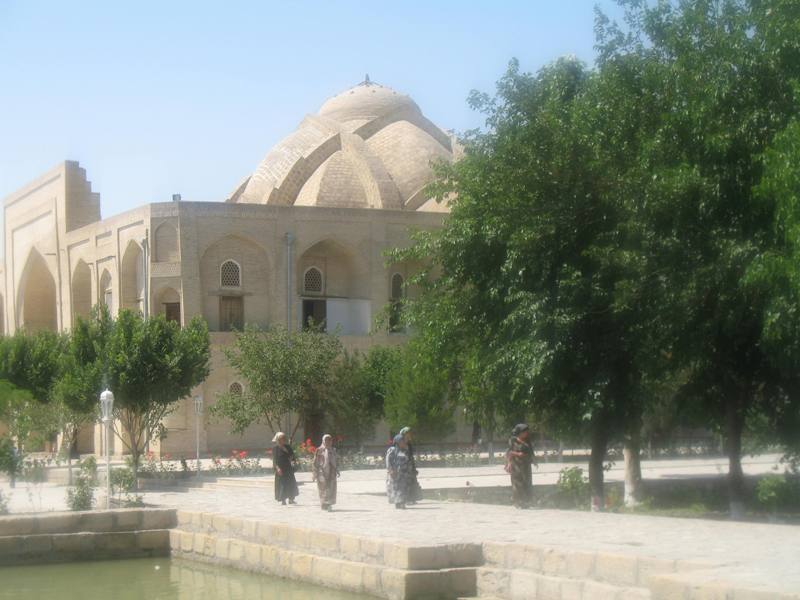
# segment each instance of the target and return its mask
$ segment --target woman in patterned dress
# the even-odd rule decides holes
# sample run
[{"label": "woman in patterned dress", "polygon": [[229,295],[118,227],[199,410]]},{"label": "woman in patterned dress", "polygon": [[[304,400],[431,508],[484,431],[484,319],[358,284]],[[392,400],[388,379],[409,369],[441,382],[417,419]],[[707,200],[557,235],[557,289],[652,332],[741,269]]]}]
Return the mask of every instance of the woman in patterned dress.
[{"label": "woman in patterned dress", "polygon": [[529,508],[532,502],[532,465],[534,457],[532,446],[530,442],[530,432],[527,424],[518,424],[513,428],[506,457],[506,472],[510,473],[512,488],[512,503],[517,508]]},{"label": "woman in patterned dress", "polygon": [[394,439],[394,443],[388,450],[386,456],[387,478],[387,494],[389,503],[394,504],[397,509],[405,509],[410,498],[411,486],[413,479],[413,466],[406,441],[403,436],[397,435]]},{"label": "woman in patterned dress", "polygon": [[336,449],[333,446],[332,436],[326,433],[322,439],[322,443],[316,451],[313,464],[313,473],[312,478],[317,484],[320,500],[322,510],[332,511],[333,504],[336,504],[337,490],[337,479],[340,474],[337,467]]}]

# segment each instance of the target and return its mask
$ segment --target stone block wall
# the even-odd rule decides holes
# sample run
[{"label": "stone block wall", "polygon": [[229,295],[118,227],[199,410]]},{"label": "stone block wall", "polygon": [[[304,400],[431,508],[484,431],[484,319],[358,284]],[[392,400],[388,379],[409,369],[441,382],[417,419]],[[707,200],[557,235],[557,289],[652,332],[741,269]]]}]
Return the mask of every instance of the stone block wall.
[{"label": "stone block wall", "polygon": [[172,509],[118,509],[120,510],[75,512],[0,517],[0,565],[38,564],[56,562],[162,556],[169,555],[169,530],[176,525],[176,512]]}]

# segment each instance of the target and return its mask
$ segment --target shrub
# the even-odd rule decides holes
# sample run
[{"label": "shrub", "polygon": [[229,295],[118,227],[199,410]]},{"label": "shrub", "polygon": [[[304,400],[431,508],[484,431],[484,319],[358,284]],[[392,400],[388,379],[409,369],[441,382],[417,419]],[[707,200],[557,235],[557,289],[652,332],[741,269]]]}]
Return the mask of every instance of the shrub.
[{"label": "shrub", "polygon": [[795,477],[785,474],[771,474],[762,478],[758,483],[756,487],[756,496],[759,503],[765,508],[775,513],[779,509],[791,508],[800,506],[800,481]]},{"label": "shrub", "polygon": [[4,515],[9,514],[8,500],[0,489],[0,515]]},{"label": "shrub", "polygon": [[2,437],[0,440],[0,472],[5,474],[12,478],[19,474],[21,470],[21,462],[18,456],[12,440],[6,437]]},{"label": "shrub", "polygon": [[565,507],[577,508],[587,506],[590,498],[590,488],[589,481],[581,467],[569,467],[561,470],[557,484],[557,494],[560,506]]},{"label": "shrub", "polygon": [[68,489],[67,494],[67,503],[70,509],[74,511],[79,511],[92,510],[94,503],[94,490],[92,480],[82,471],[76,479],[76,485],[72,488]]}]

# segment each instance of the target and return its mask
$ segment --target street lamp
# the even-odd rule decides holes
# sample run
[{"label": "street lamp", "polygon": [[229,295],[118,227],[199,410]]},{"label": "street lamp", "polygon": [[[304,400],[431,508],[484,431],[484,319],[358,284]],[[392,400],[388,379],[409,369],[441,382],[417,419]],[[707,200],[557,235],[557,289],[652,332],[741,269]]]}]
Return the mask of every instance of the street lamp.
[{"label": "street lamp", "polygon": [[106,503],[106,508],[110,510],[111,490],[111,482],[110,475],[111,471],[110,462],[110,427],[112,419],[114,399],[114,394],[107,389],[100,394],[100,404],[102,420],[105,426],[106,449],[106,486],[107,490]]},{"label": "street lamp", "polygon": [[194,396],[194,404],[196,419],[196,453],[197,475],[199,477],[201,472],[201,468],[199,451],[200,445],[200,418],[203,413],[203,402],[204,400],[202,395]]}]

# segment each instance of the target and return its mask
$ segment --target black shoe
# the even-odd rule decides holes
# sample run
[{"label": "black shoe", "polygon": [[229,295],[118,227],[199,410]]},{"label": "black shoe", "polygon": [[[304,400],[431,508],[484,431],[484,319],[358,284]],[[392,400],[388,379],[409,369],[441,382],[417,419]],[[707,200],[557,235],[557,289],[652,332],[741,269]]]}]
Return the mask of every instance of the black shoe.
[{"label": "black shoe", "polygon": [[285,506],[287,504],[286,499],[283,499],[281,502],[281,504]]},{"label": "black shoe", "polygon": [[296,504],[296,502],[293,498],[291,498],[288,500],[289,504],[294,504],[292,505]]}]

